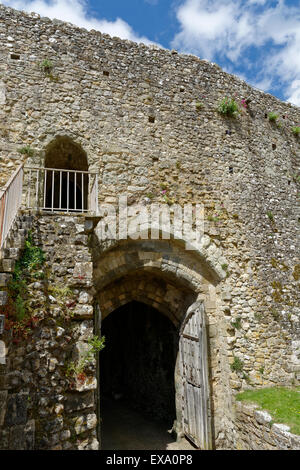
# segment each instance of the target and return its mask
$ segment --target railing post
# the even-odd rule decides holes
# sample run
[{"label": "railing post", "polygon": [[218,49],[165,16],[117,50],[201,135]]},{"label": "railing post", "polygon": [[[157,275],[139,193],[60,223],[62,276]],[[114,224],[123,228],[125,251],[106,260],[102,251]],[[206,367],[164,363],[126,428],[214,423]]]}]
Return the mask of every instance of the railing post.
[{"label": "railing post", "polygon": [[38,201],[39,185],[39,170],[36,171],[37,175],[36,190],[36,209],[38,209]]},{"label": "railing post", "polygon": [[44,173],[44,202],[43,206],[45,209],[46,205],[46,196],[47,180],[47,171],[45,168]]},{"label": "railing post", "polygon": [[51,210],[53,213],[54,201],[54,188],[55,184],[54,177],[54,171],[52,171],[52,195],[51,206]]},{"label": "railing post", "polygon": [[28,179],[29,177],[28,192],[28,197],[27,206],[30,207],[30,203],[31,187],[31,178],[32,172],[30,169],[29,174],[29,175]]},{"label": "railing post", "polygon": [[4,227],[5,213],[5,209],[6,193],[3,193],[0,200],[1,204],[0,211],[0,247],[1,249],[3,245],[4,233]]},{"label": "railing post", "polygon": [[98,174],[96,174],[96,189],[95,200],[96,198],[95,203],[95,214],[97,217],[98,213]]},{"label": "railing post", "polygon": [[87,206],[87,210],[90,211],[91,211],[91,205],[92,207],[91,200],[91,195],[92,191],[90,189],[90,184],[91,186],[90,179],[90,174],[88,174],[87,188],[88,188]]},{"label": "railing post", "polygon": [[60,171],[60,185],[59,200],[59,209],[61,209],[62,192],[62,171]]},{"label": "railing post", "polygon": [[74,176],[74,206],[75,212],[77,208],[76,193],[77,187],[76,189],[77,180],[76,176],[77,176],[75,171]]},{"label": "railing post", "polygon": [[69,210],[69,172],[67,172],[67,213]]},{"label": "railing post", "polygon": [[81,175],[81,181],[82,185],[81,183],[82,189],[81,187],[82,191],[82,213],[84,213],[84,176],[82,172]]}]

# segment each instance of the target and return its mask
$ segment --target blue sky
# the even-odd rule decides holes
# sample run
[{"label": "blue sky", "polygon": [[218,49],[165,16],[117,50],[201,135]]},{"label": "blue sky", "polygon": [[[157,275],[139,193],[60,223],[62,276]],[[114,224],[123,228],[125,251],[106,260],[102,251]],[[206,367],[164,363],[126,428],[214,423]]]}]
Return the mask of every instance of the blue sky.
[{"label": "blue sky", "polygon": [[165,48],[176,49],[180,52],[190,53],[218,64],[227,72],[236,74],[251,84],[284,100],[300,106],[300,0],[117,0],[0,0],[2,4],[21,10],[37,12],[41,15],[68,21],[88,29],[96,29],[122,38],[147,43],[155,43]]}]

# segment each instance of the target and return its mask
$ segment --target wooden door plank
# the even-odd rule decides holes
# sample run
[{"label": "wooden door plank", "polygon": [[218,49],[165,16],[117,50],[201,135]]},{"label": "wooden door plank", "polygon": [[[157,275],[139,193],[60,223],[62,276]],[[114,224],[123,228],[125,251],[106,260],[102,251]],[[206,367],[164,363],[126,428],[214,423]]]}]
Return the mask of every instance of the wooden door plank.
[{"label": "wooden door plank", "polygon": [[205,449],[211,448],[210,412],[209,397],[209,391],[207,358],[207,345],[205,321],[203,304],[196,302],[188,311],[186,320],[181,331],[179,348],[180,354],[180,368],[182,375],[184,393],[182,397],[183,432],[200,448]]}]

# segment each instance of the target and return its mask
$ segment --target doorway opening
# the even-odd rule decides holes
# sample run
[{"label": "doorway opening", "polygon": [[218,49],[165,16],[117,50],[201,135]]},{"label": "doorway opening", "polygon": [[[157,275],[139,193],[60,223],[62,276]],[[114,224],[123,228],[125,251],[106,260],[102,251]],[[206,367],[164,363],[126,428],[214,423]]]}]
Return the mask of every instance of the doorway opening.
[{"label": "doorway opening", "polygon": [[88,164],[87,155],[80,145],[67,136],[58,136],[47,146],[45,156],[45,194],[44,209],[68,211],[76,211],[83,212],[88,210],[88,188],[89,184],[88,177]]},{"label": "doorway opening", "polygon": [[156,309],[140,302],[133,301],[117,309],[102,321],[101,333],[106,339],[106,346],[100,356],[100,386],[101,430],[102,450],[113,450],[166,449],[175,439],[170,431],[176,418],[174,373],[178,346],[178,332],[170,320]]}]

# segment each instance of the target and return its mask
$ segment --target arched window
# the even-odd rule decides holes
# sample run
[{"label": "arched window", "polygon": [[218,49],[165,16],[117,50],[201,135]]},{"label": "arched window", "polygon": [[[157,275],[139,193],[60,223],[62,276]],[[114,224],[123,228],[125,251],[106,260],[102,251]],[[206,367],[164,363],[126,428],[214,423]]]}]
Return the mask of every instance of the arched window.
[{"label": "arched window", "polygon": [[89,183],[88,176],[88,162],[86,153],[82,148],[80,144],[76,143],[70,138],[66,136],[58,136],[47,145],[45,153],[45,176],[44,199],[44,209],[68,211],[78,211],[82,212],[88,210],[88,187]]}]

